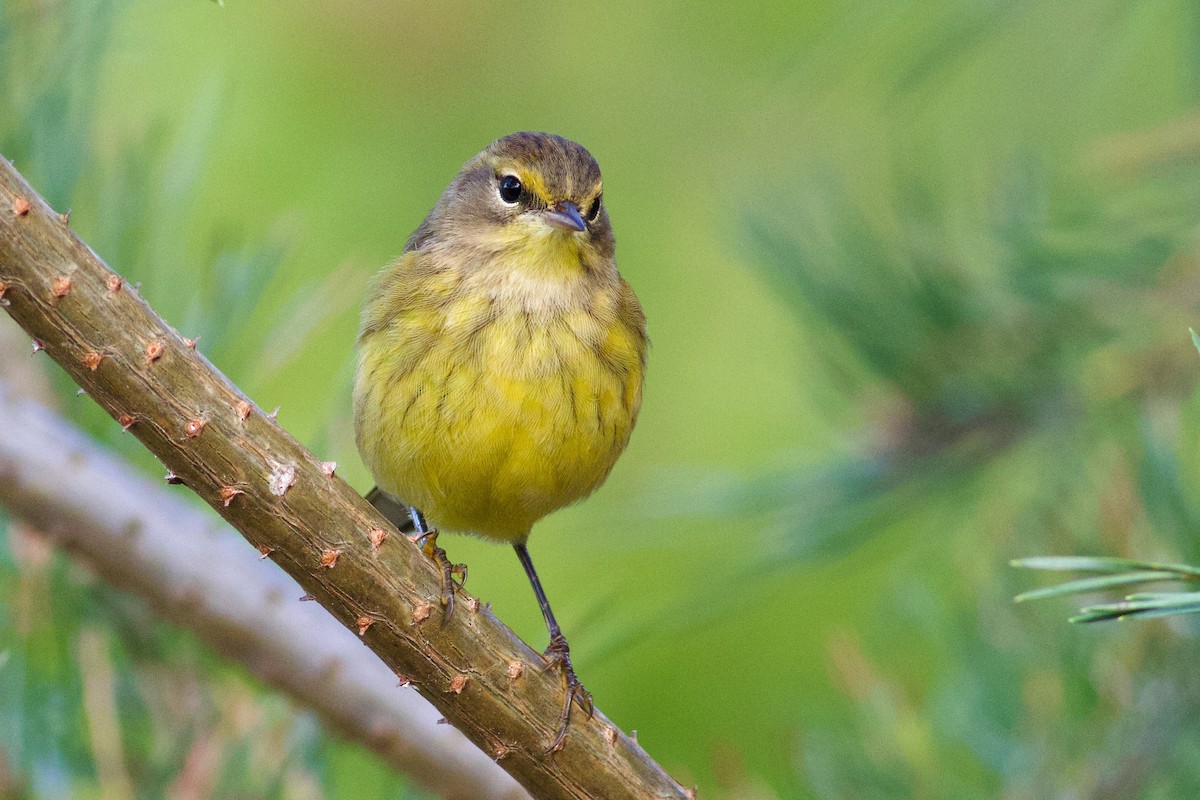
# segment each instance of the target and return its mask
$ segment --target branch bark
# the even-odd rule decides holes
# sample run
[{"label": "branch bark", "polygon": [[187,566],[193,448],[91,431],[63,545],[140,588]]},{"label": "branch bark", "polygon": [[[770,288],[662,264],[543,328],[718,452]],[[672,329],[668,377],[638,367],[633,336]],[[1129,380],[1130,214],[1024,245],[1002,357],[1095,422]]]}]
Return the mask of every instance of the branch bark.
[{"label": "branch bark", "polygon": [[[563,688],[541,658],[472,597],[459,602],[460,611],[443,627],[436,607],[440,583],[434,566],[362,498],[258,408],[148,306],[135,290],[107,267],[35,193],[8,162],[0,158],[0,291],[11,316],[106,410],[149,448],[170,469],[170,478],[191,488],[261,551],[272,558],[344,626],[363,631],[361,639],[395,673],[408,680],[455,726],[537,798],[686,798],[692,796],[598,710],[591,719],[575,713],[566,749],[549,755]],[[225,555],[214,551],[203,565],[216,572],[225,568]],[[263,608],[244,608],[248,618],[265,614]]]},{"label": "branch bark", "polygon": [[85,563],[111,585],[142,596],[151,608],[174,623],[186,627],[220,653],[244,665],[251,673],[315,710],[328,727],[353,740],[368,745],[390,763],[448,800],[517,800],[530,797],[516,782],[451,726],[436,724],[441,714],[411,690],[398,690],[396,677],[348,631],[315,604],[295,602],[304,593],[288,575],[264,561],[229,528],[137,472],[57,414],[34,401],[22,398],[0,377],[0,505]]}]

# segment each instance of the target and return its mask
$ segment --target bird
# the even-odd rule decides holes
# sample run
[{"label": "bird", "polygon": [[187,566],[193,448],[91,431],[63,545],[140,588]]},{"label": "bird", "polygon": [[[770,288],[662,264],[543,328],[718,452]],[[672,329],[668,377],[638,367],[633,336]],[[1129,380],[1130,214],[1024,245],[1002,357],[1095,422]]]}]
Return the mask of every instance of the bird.
[{"label": "bird", "polygon": [[648,344],[645,314],[635,293],[616,267],[615,243],[597,160],[580,144],[556,134],[525,131],[498,138],[464,165],[404,245],[402,254],[378,273],[368,288],[360,323],[353,399],[356,445],[377,486],[366,497],[402,528],[410,524],[422,549],[441,569],[443,618],[452,615],[456,577],[466,582],[466,565],[452,563],[437,542],[439,530],[464,533],[512,545],[530,583],[548,630],[547,665],[561,674],[565,698],[549,753],[564,747],[573,703],[591,715],[594,701],[574,672],[568,642],[556,620],[526,546],[534,524],[551,512],[590,496],[604,482],[630,439],[641,405]]}]

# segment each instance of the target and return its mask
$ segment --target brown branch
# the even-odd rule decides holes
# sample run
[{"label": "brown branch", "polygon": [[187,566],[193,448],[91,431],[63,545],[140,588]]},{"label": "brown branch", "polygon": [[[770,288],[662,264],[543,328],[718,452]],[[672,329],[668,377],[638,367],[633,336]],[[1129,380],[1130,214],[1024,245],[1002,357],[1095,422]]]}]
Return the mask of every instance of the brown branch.
[{"label": "brown branch", "polygon": [[61,547],[80,558],[111,585],[141,595],[155,612],[190,630],[220,653],[242,664],[255,675],[315,710],[328,727],[373,749],[394,766],[450,800],[518,800],[529,796],[485,754],[472,746],[452,726],[436,724],[441,715],[412,690],[398,690],[396,677],[349,631],[313,603],[296,602],[304,593],[289,576],[265,561],[233,531],[159,484],[143,477],[61,417],[32,400],[18,398],[0,376],[0,504]]},{"label": "brown branch", "polygon": [[[537,798],[686,798],[691,796],[599,711],[591,718],[575,713],[566,749],[549,755],[563,686],[541,658],[481,605],[467,597],[447,626],[431,610],[439,595],[439,579],[431,563],[345,483],[252,403],[85,246],[6,161],[0,158],[0,287],[10,315],[105,409],[158,456],[174,479],[186,484],[261,550],[269,555],[340,622],[355,631],[365,625],[362,640],[394,672],[405,677],[454,725]],[[393,533],[378,546],[372,543],[378,529]],[[209,569],[224,569],[220,554],[213,553]],[[261,608],[246,608],[247,616],[263,612]]]}]

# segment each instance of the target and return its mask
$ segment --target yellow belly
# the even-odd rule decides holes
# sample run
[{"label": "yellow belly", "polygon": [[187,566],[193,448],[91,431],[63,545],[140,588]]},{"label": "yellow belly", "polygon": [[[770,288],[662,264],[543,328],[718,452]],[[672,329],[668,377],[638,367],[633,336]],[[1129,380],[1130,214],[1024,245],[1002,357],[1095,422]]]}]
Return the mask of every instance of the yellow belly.
[{"label": "yellow belly", "polygon": [[534,522],[552,511],[587,496],[603,482],[627,442],[637,415],[641,394],[641,340],[619,322],[602,322],[578,310],[536,317],[524,312],[506,313],[481,325],[466,299],[461,309],[442,310],[440,320],[406,319],[363,340],[355,388],[356,432],[362,456],[383,491],[420,508],[435,527],[510,541],[524,541]]}]

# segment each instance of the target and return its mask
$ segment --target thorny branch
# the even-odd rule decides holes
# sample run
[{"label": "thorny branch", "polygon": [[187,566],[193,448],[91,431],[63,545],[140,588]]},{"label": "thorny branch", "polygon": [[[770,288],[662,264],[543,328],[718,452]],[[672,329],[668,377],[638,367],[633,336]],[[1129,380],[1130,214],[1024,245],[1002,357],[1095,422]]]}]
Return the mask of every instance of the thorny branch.
[{"label": "thorny branch", "polygon": [[466,742],[452,726],[436,724],[441,714],[410,690],[397,691],[397,678],[347,630],[314,603],[295,602],[304,593],[291,578],[261,559],[235,532],[122,462],[60,416],[32,400],[16,396],[15,387],[0,374],[0,505],[81,560],[112,585],[142,596],[157,613],[189,629],[216,650],[242,664],[255,675],[317,711],[328,727],[375,750],[385,759],[447,800],[518,800],[529,796],[486,755]]},{"label": "thorny branch", "polygon": [[448,720],[538,798],[687,798],[692,796],[598,710],[592,718],[576,715],[564,751],[547,754],[561,702],[562,685],[543,660],[472,597],[444,627],[431,611],[441,588],[434,566],[363,499],[236,388],[75,236],[64,219],[47,206],[7,161],[0,159],[0,293],[12,318],[103,407],[165,463],[171,480],[188,485],[262,552],[272,558],[341,623],[355,631],[394,673],[410,681]]}]

